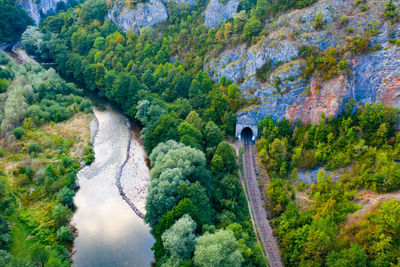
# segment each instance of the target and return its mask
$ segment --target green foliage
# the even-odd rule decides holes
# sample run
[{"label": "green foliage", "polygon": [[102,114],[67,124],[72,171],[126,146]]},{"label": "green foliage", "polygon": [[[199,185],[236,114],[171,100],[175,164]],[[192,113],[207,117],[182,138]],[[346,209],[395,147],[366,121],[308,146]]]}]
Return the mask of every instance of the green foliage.
[{"label": "green foliage", "polygon": [[398,11],[396,5],[392,2],[394,1],[390,0],[385,4],[384,14],[384,18],[393,22],[395,22],[399,20],[399,16]]},{"label": "green foliage", "polygon": [[74,206],[73,205],[73,198],[75,194],[74,190],[71,189],[65,186],[57,193],[57,198],[61,203],[70,207]]},{"label": "green foliage", "polygon": [[289,197],[288,197],[283,184],[282,180],[278,179],[273,179],[267,188],[266,195],[268,196],[268,200],[271,206],[270,208],[271,212],[272,210],[273,216],[279,215],[282,211],[284,211],[286,207],[289,202]]},{"label": "green foliage", "polygon": [[196,242],[196,237],[194,233],[196,228],[196,224],[190,216],[191,215],[184,214],[180,219],[175,222],[173,226],[163,233],[162,237],[162,241],[164,246],[171,256],[175,257],[177,256],[183,259],[188,259],[191,255],[194,250]]},{"label": "green foliage", "polygon": [[31,153],[37,153],[41,152],[42,148],[42,146],[40,144],[33,142],[31,143],[29,143],[28,146],[28,152]]},{"label": "green foliage", "polygon": [[218,146],[213,158],[211,162],[211,167],[213,172],[217,174],[223,174],[221,175],[232,173],[237,167],[236,160],[236,156],[234,150],[231,145],[230,146],[227,142],[223,142],[218,145]]},{"label": "green foliage", "polygon": [[20,37],[21,33],[26,29],[27,25],[34,24],[32,20],[25,11],[25,10],[20,7],[15,0],[0,0],[0,17],[2,18],[0,21],[0,43],[13,41]]},{"label": "green foliage", "polygon": [[319,11],[316,15],[314,19],[313,26],[314,28],[318,30],[318,29],[322,29],[325,25],[325,20],[324,20],[322,11]]},{"label": "green foliage", "polygon": [[105,0],[90,0],[81,5],[79,17],[81,19],[82,23],[88,24],[89,23],[93,20],[103,21],[107,11],[107,7],[106,2]]},{"label": "green foliage", "polygon": [[24,127],[23,129],[22,127],[18,127],[13,130],[13,134],[17,139],[21,139],[22,137],[25,133]]},{"label": "green foliage", "polygon": [[62,242],[71,242],[73,239],[73,237],[68,227],[64,226],[61,226],[57,231],[57,239]]},{"label": "green foliage", "polygon": [[[337,266],[387,266],[397,263],[399,250],[393,239],[397,232],[396,222],[399,201],[384,202],[377,212],[373,212],[360,221],[350,223],[350,226],[343,226],[349,214],[354,213],[359,207],[353,203],[355,193],[363,189],[368,189],[379,192],[390,192],[400,189],[400,166],[397,162],[398,155],[397,140],[399,136],[397,126],[400,111],[380,104],[367,104],[356,109],[350,101],[345,112],[335,119],[321,119],[319,124],[305,125],[299,122],[294,125],[280,121],[275,122],[267,116],[259,125],[262,136],[257,145],[257,150],[265,167],[270,175],[271,181],[266,190],[270,210],[273,216],[281,215],[274,221],[279,238],[285,264],[292,266],[316,265]],[[291,191],[290,182],[295,181],[300,185],[304,184],[297,174],[298,170],[307,171],[315,169],[318,165],[332,171],[345,168],[347,171],[331,174],[321,170],[317,172],[317,182],[305,190],[310,203],[300,211],[290,200],[287,193]],[[290,181],[284,180],[290,177]]]},{"label": "green foliage", "polygon": [[261,30],[261,26],[262,26],[261,22],[258,18],[254,17],[251,17],[247,23],[245,25],[243,29],[243,38],[248,42],[250,42],[254,36],[256,36]]},{"label": "green foliage", "polygon": [[194,263],[198,266],[235,266],[240,267],[243,261],[243,258],[239,249],[237,241],[233,234],[231,230],[220,230],[213,234],[207,233],[197,239],[196,248],[194,254]]},{"label": "green foliage", "polygon": [[9,247],[11,240],[11,235],[9,225],[7,221],[6,221],[0,213],[0,249],[3,250],[7,250]]},{"label": "green foliage", "polygon": [[0,93],[2,93],[6,91],[9,85],[8,81],[4,79],[0,78]]},{"label": "green foliage", "polygon": [[365,253],[364,249],[357,244],[353,242],[349,248],[345,248],[337,252],[338,251],[331,251],[328,256],[327,259],[327,266],[332,267],[362,267],[367,266],[367,261],[368,259],[366,254]]}]

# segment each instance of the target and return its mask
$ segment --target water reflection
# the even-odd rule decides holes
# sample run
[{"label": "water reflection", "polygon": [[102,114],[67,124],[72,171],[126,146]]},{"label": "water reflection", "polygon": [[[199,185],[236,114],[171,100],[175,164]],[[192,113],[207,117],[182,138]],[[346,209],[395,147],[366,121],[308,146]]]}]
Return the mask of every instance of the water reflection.
[{"label": "water reflection", "polygon": [[[154,240],[149,232],[149,228],[130,208],[122,199],[115,184],[115,176],[126,155],[126,149],[128,142],[128,129],[125,122],[125,118],[109,107],[104,110],[95,109],[95,114],[98,120],[98,132],[94,141],[95,159],[92,165],[81,170],[78,175],[80,188],[76,195],[74,201],[78,208],[71,222],[77,227],[79,235],[74,242],[73,266],[97,266],[151,266],[153,255],[151,250]],[[133,166],[123,173],[122,182],[136,184],[132,180],[140,178],[140,183],[145,183],[148,176],[148,169],[138,165],[137,171],[133,171]],[[144,152],[131,155],[135,163],[144,162]],[[141,150],[136,145],[136,150]]]}]

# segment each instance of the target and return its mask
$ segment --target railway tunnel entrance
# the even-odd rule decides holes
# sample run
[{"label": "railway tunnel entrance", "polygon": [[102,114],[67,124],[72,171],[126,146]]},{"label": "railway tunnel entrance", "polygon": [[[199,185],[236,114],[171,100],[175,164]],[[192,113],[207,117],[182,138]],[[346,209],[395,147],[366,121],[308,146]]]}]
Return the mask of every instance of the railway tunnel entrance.
[{"label": "railway tunnel entrance", "polygon": [[237,116],[237,120],[235,132],[235,137],[240,140],[244,138],[248,138],[254,142],[255,142],[258,132],[257,120],[253,118],[246,114],[242,114]]}]

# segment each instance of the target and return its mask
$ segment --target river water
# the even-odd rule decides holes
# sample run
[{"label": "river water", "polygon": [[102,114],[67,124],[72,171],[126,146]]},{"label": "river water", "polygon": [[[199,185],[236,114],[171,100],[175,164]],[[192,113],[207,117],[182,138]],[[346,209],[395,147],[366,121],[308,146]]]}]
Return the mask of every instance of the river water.
[{"label": "river water", "polygon": [[[78,235],[74,241],[72,261],[72,266],[80,267],[125,266],[151,266],[154,258],[151,248],[154,243],[149,227],[137,215],[121,196],[116,184],[116,176],[127,157],[127,151],[130,155],[129,159],[122,171],[121,180],[122,189],[131,202],[143,213],[149,178],[149,172],[145,160],[145,153],[139,139],[138,132],[131,129],[125,117],[109,106],[103,108],[95,107],[94,113],[98,122],[91,125],[93,136],[93,144],[95,155],[95,161],[89,166],[84,167],[78,174],[78,181],[80,188],[73,200],[77,208],[71,223],[78,229]],[[130,137],[131,141],[129,153],[127,150]]]},{"label": "river water", "polygon": [[[109,105],[103,103],[95,97],[88,95],[95,105],[94,112],[96,119],[91,125],[92,141],[95,154],[95,161],[78,172],[78,181],[80,188],[73,199],[77,209],[73,216],[71,224],[75,226],[78,234],[74,241],[73,247],[72,266],[77,267],[105,267],[114,266],[145,267],[152,266],[155,260],[151,248],[155,241],[150,233],[150,229],[137,214],[145,214],[145,200],[150,176],[146,161],[146,154],[140,139],[140,129],[134,125],[130,125],[126,117]],[[19,65],[25,62],[36,62],[24,50],[10,44],[2,44],[0,49]],[[117,186],[117,177],[120,173],[120,190]],[[120,195],[122,190],[126,200]],[[135,213],[134,209],[140,211]]]}]

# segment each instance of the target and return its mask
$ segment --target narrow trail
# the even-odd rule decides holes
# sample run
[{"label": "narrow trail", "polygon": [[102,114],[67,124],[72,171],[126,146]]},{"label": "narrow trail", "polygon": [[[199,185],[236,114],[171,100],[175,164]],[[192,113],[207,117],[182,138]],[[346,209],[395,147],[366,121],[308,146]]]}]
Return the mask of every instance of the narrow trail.
[{"label": "narrow trail", "polygon": [[244,177],[246,182],[248,194],[250,199],[250,203],[258,230],[259,235],[265,250],[265,252],[269,260],[270,266],[275,267],[283,267],[279,250],[271,228],[267,219],[266,213],[263,204],[260,192],[258,186],[258,182],[256,176],[255,160],[254,147],[251,140],[251,136],[246,135],[243,136],[244,144],[243,163]]},{"label": "narrow trail", "polygon": [[130,124],[128,119],[126,117],[126,122],[128,130],[128,143],[126,151],[126,157],[124,161],[120,167],[119,168],[116,177],[116,185],[118,189],[121,196],[125,201],[137,215],[139,217],[143,219],[144,215],[135,205],[126,195],[121,184],[121,177],[124,169],[130,158],[130,152],[132,140],[132,137]]}]

